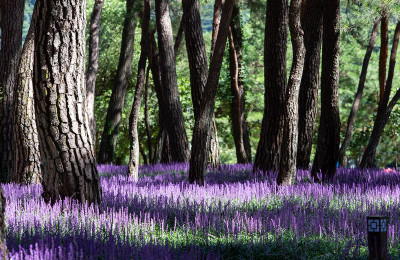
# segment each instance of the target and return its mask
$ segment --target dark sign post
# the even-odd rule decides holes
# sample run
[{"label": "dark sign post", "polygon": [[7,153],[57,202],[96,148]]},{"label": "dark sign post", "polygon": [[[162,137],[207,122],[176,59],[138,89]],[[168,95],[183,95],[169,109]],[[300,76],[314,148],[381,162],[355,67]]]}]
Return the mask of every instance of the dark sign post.
[{"label": "dark sign post", "polygon": [[382,216],[367,216],[368,243],[369,255],[369,260],[388,260],[387,245],[387,238],[388,222],[389,218]]}]

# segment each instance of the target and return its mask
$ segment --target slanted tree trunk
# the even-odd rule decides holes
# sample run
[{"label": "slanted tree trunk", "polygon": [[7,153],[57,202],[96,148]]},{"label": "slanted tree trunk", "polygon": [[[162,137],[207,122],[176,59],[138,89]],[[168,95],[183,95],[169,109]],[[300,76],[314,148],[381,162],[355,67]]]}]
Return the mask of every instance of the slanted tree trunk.
[{"label": "slanted tree trunk", "polygon": [[211,61],[213,53],[214,53],[215,46],[218,34],[221,18],[221,13],[223,5],[225,1],[226,0],[215,0],[213,12],[213,24],[211,41],[210,60]]},{"label": "slanted tree trunk", "polygon": [[225,48],[232,11],[233,7],[237,0],[226,0],[222,13],[221,22],[213,55],[210,64],[209,71],[200,106],[198,118],[195,119],[195,124],[193,132],[191,157],[190,161],[189,178],[190,183],[196,183],[200,185],[204,185],[204,178],[207,165],[207,158],[209,150],[209,145],[210,123],[213,116],[215,104],[215,99],[222,63],[223,55]]},{"label": "slanted tree trunk", "polygon": [[85,48],[86,0],[66,0],[62,2],[54,0],[36,0],[37,10],[34,15],[38,18],[35,33],[34,73],[34,87],[35,107],[41,155],[43,196],[44,201],[53,203],[60,198],[70,197],[81,202],[98,203],[103,199],[96,163],[90,129],[86,111]]},{"label": "slanted tree trunk", "polygon": [[229,31],[228,33],[229,45],[230,72],[231,84],[231,91],[233,96],[231,106],[231,115],[233,136],[235,144],[237,161],[239,163],[247,163],[251,162],[251,150],[249,134],[249,130],[246,122],[245,113],[245,93],[242,72],[242,33],[240,17],[240,3],[239,3],[233,7],[233,8]]},{"label": "slanted tree trunk", "polygon": [[304,42],[306,51],[302,78],[300,88],[299,98],[298,133],[297,168],[304,169],[309,169],[316,120],[318,103],[319,74],[320,64],[320,59],[322,36],[322,12],[323,0],[309,0],[303,1],[302,8],[302,15],[301,20],[304,33]]},{"label": "slanted tree trunk", "polygon": [[129,121],[130,150],[130,157],[128,166],[129,170],[129,175],[134,181],[138,181],[139,154],[139,150],[138,125],[138,120],[141,104],[141,102],[145,78],[146,62],[148,57],[149,47],[149,34],[150,12],[150,8],[151,4],[150,0],[144,0],[144,8],[142,20],[141,47],[141,52],[138,65],[137,83],[136,84],[135,94]]},{"label": "slanted tree trunk", "polygon": [[92,139],[94,144],[96,143],[96,121],[94,117],[95,88],[96,81],[98,68],[99,50],[99,36],[101,15],[102,13],[104,1],[102,0],[95,0],[94,6],[92,11],[90,24],[89,45],[89,58],[87,71],[86,76],[86,88],[87,110],[90,127],[92,135]]},{"label": "slanted tree trunk", "polygon": [[184,17],[182,16],[180,24],[175,40],[174,48],[175,58],[176,58],[180,45],[181,44],[182,36],[184,29]]},{"label": "slanted tree trunk", "polygon": [[260,140],[258,144],[253,170],[254,172],[261,171],[277,171],[279,167],[282,134],[282,130],[284,125],[284,120],[282,111],[284,110],[286,87],[286,53],[287,49],[286,45],[287,39],[287,0],[281,0],[279,1],[267,1],[265,32],[264,61],[265,89],[264,114],[261,129]]},{"label": "slanted tree trunk", "polygon": [[300,15],[301,0],[292,0],[290,5],[289,16],[289,25],[293,50],[293,61],[286,93],[287,98],[284,113],[284,118],[285,122],[282,141],[282,152],[280,160],[279,172],[277,179],[277,185],[284,184],[290,185],[293,184],[296,176],[297,141],[298,139],[298,110],[299,90],[302,77],[305,54],[305,49],[303,37],[303,31],[301,27]]},{"label": "slanted tree trunk", "polygon": [[317,173],[321,172],[323,180],[332,179],[336,171],[336,166],[339,154],[340,132],[340,122],[338,100],[339,66],[340,32],[340,0],[324,1],[323,14],[323,36],[322,59],[321,88],[321,112],[316,153],[311,173],[314,178],[317,178]]},{"label": "slanted tree trunk", "polygon": [[[145,123],[147,139],[149,154],[149,163],[152,164],[153,162],[153,153],[152,138],[149,121],[149,115],[148,110],[149,112],[148,103],[148,98],[149,100],[148,94],[149,82],[149,78],[150,66],[147,66],[146,78],[145,87],[145,106],[144,110],[145,118]],[[149,40],[148,43],[149,44],[150,44]]]},{"label": "slanted tree trunk", "polygon": [[339,151],[339,162],[342,167],[346,167],[347,161],[346,151],[350,143],[351,137],[353,132],[354,124],[356,116],[362,96],[365,84],[366,76],[370,58],[372,53],[377,35],[378,30],[380,21],[379,16],[374,23],[373,29],[371,33],[369,44],[366,51],[364,58],[361,72],[358,87],[349,116],[347,123],[346,134]]},{"label": "slanted tree trunk", "polygon": [[126,9],[127,11],[124,24],[118,68],[112,93],[110,99],[100,145],[98,160],[100,164],[109,164],[113,162],[114,155],[118,132],[125,100],[125,98],[128,82],[131,75],[131,69],[134,52],[134,40],[137,14],[135,8],[135,0],[127,0]]},{"label": "slanted tree trunk", "polygon": [[400,96],[400,90],[397,90],[396,94],[392,99],[388,105],[388,103],[392,86],[395,66],[396,62],[396,56],[398,47],[400,32],[400,21],[396,27],[393,39],[393,43],[391,53],[389,65],[389,70],[385,88],[384,94],[382,98],[379,103],[377,114],[372,132],[367,146],[364,153],[360,164],[360,168],[365,169],[363,168],[375,167],[375,160],[376,150],[379,143],[380,138],[383,132],[385,126],[390,116],[392,110],[394,106],[397,102]]},{"label": "slanted tree trunk", "polygon": [[24,184],[36,183],[40,184],[42,180],[41,176],[39,142],[36,124],[33,91],[33,79],[34,47],[34,35],[37,17],[33,16],[27,37],[26,37],[17,74],[17,82],[15,86],[15,93],[13,117],[14,141],[15,139],[14,152],[14,162],[13,173],[11,177],[12,182]]},{"label": "slanted tree trunk", "polygon": [[158,36],[158,43],[160,55],[160,64],[162,92],[167,110],[166,113],[165,124],[168,134],[172,158],[172,162],[187,162],[189,158],[189,148],[182,110],[178,92],[176,70],[175,54],[174,50],[172,30],[171,22],[169,14],[169,0],[156,0],[156,20]]},{"label": "slanted tree trunk", "polygon": [[0,89],[2,93],[0,100],[1,111],[0,118],[0,182],[9,182],[11,178],[13,163],[13,144],[14,140],[13,136],[12,117],[13,112],[14,92],[16,81],[16,76],[19,64],[22,47],[22,33],[24,14],[24,10],[25,0],[2,0],[1,13],[1,38],[0,61]]}]

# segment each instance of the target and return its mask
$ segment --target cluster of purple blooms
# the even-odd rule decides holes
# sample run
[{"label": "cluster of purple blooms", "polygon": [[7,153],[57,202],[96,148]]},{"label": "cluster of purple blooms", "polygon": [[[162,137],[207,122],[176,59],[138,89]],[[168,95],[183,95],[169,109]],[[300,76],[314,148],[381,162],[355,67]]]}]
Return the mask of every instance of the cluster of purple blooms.
[{"label": "cluster of purple blooms", "polygon": [[257,175],[252,174],[252,165],[222,165],[220,169],[209,168],[206,178],[206,184],[202,187],[188,183],[188,164],[141,166],[139,182],[134,182],[127,176],[127,166],[98,165],[104,198],[100,205],[79,204],[75,201],[67,199],[50,206],[41,197],[41,185],[22,186],[11,184],[2,185],[6,198],[6,235],[10,258],[15,259],[213,259],[246,256],[252,258],[300,258],[319,257],[328,258],[367,257],[366,216],[378,214],[390,217],[388,232],[389,254],[398,258],[400,249],[400,175],[397,171],[389,172],[374,170],[340,169],[330,183],[319,183],[312,180],[309,171],[297,171],[296,184],[289,186],[276,186],[276,173]]}]

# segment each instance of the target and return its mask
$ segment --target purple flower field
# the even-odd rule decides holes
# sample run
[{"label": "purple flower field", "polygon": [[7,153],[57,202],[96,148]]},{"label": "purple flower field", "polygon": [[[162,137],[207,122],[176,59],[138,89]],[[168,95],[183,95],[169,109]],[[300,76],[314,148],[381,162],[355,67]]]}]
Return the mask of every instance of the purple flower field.
[{"label": "purple flower field", "polygon": [[296,185],[279,187],[275,184],[276,174],[256,178],[251,175],[251,165],[223,165],[221,171],[209,170],[204,187],[189,185],[187,178],[188,164],[166,165],[144,166],[140,168],[140,180],[136,183],[131,181],[127,175],[127,166],[98,165],[103,191],[103,202],[97,206],[81,205],[74,201],[66,200],[57,203],[52,207],[44,203],[41,194],[42,188],[38,185],[23,186],[8,184],[2,186],[7,199],[6,212],[7,245],[12,259],[243,259],[342,259],[346,258],[366,259],[368,254],[366,236],[366,215],[378,214],[390,216],[388,236],[389,253],[392,259],[400,259],[400,173],[381,170],[359,171],[355,169],[340,169],[331,183],[325,184],[312,182],[309,171],[298,171]]}]

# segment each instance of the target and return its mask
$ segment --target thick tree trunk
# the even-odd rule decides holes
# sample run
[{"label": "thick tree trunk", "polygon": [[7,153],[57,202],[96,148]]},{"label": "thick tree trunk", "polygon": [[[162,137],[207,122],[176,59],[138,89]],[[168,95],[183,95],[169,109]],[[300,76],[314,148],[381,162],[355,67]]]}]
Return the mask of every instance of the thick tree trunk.
[{"label": "thick tree trunk", "polygon": [[211,61],[209,71],[200,106],[198,118],[195,119],[195,124],[193,132],[192,145],[189,174],[189,182],[194,183],[195,182],[200,185],[204,185],[204,178],[207,165],[207,158],[209,150],[209,145],[210,123],[213,116],[215,104],[215,99],[222,63],[223,55],[225,48],[228,32],[229,24],[231,17],[233,6],[238,0],[226,0],[223,8],[220,27],[213,55]]},{"label": "thick tree trunk", "polygon": [[282,152],[280,160],[279,172],[277,179],[277,185],[284,184],[290,185],[294,183],[296,175],[297,142],[298,138],[298,106],[300,85],[302,77],[305,54],[305,49],[303,37],[303,32],[299,16],[301,4],[301,0],[292,0],[290,5],[289,16],[289,25],[293,50],[293,62],[288,83],[286,95],[287,98],[284,113],[285,124],[283,132],[282,145]]},{"label": "thick tree trunk", "polygon": [[309,169],[316,120],[318,103],[319,74],[320,64],[320,59],[322,36],[322,12],[323,0],[308,0],[303,2],[302,7],[302,16],[301,20],[304,32],[304,42],[306,51],[302,78],[300,86],[299,101],[298,143],[297,158],[297,168],[304,169]]},{"label": "thick tree trunk", "polygon": [[324,1],[323,14],[323,36],[322,59],[321,88],[321,112],[316,153],[311,173],[313,177],[317,178],[317,173],[321,172],[323,180],[332,179],[336,171],[336,166],[339,154],[340,132],[340,122],[338,100],[339,66],[340,32],[340,0]]},{"label": "thick tree trunk", "polygon": [[394,106],[397,102],[400,95],[400,91],[399,89],[393,98],[388,105],[388,101],[390,96],[392,85],[396,60],[396,56],[398,47],[400,32],[400,21],[396,27],[394,35],[389,65],[389,70],[384,93],[382,98],[379,103],[377,115],[375,120],[374,125],[368,144],[364,153],[360,164],[360,168],[367,168],[376,166],[375,161],[376,150],[381,136],[388,120],[391,112]]},{"label": "thick tree trunk", "polygon": [[210,60],[211,61],[214,51],[217,38],[220,24],[221,18],[221,13],[223,5],[225,1],[226,0],[215,0],[213,12],[213,24],[211,41]]},{"label": "thick tree trunk", "polygon": [[0,118],[0,182],[10,181],[12,172],[13,162],[13,144],[14,140],[13,136],[12,117],[13,112],[14,92],[16,81],[16,76],[19,64],[22,47],[22,33],[24,14],[24,10],[25,0],[3,0],[1,8],[1,38],[0,61],[0,89],[2,93],[0,100],[1,111]]},{"label": "thick tree trunk", "polygon": [[347,123],[346,134],[339,151],[339,162],[342,167],[346,167],[347,161],[346,151],[350,143],[351,137],[353,132],[354,124],[359,105],[361,101],[362,96],[365,84],[366,76],[370,59],[377,35],[378,30],[380,21],[380,18],[377,18],[374,23],[373,29],[371,33],[369,44],[366,51],[364,58],[361,72],[357,91],[356,93]]},{"label": "thick tree trunk", "polygon": [[[152,138],[150,126],[149,121],[149,110],[148,106],[149,106],[148,102],[149,96],[148,98],[149,78],[150,66],[147,66],[146,78],[145,87],[145,106],[144,110],[145,118],[145,124],[146,130],[147,140],[149,155],[149,163],[152,164],[153,162],[153,153]],[[149,40],[148,43],[150,44]]]},{"label": "thick tree trunk", "polygon": [[113,160],[122,113],[124,105],[126,92],[129,79],[131,75],[131,69],[134,52],[134,40],[136,25],[136,18],[137,14],[135,8],[135,0],[127,0],[126,9],[127,11],[125,19],[122,37],[121,50],[119,60],[118,68],[112,93],[109,103],[107,114],[102,135],[98,157],[99,164],[109,164],[113,162]]},{"label": "thick tree trunk", "polygon": [[240,4],[234,6],[231,19],[228,37],[229,41],[230,76],[231,80],[231,91],[233,96],[232,100],[231,109],[232,130],[236,151],[237,163],[247,163],[251,162],[251,149],[248,129],[245,116],[245,95],[243,78],[242,73],[242,33],[240,17]]},{"label": "thick tree trunk", "polygon": [[165,121],[170,143],[171,153],[173,162],[187,162],[189,158],[189,148],[181,105],[179,98],[177,83],[176,68],[175,55],[173,43],[173,39],[171,22],[169,14],[169,0],[156,0],[156,18],[158,37],[158,43],[160,55],[160,66],[163,97],[167,108]]},{"label": "thick tree trunk", "polygon": [[380,97],[379,102],[381,102],[383,98],[384,95],[386,82],[385,83],[386,77],[386,64],[388,56],[388,13],[384,10],[382,15],[381,22],[381,44],[379,60],[379,79],[380,93]]},{"label": "thick tree trunk", "polygon": [[150,0],[144,0],[144,8],[142,20],[141,47],[141,52],[138,65],[137,83],[136,84],[135,94],[129,121],[130,150],[130,157],[128,166],[129,170],[129,175],[134,181],[138,181],[139,154],[139,150],[138,125],[138,120],[141,104],[143,89],[145,81],[146,62],[148,57],[149,49],[149,34],[150,12],[150,8],[151,4]]},{"label": "thick tree trunk", "polygon": [[287,39],[287,0],[281,0],[279,1],[267,1],[265,33],[264,60],[265,89],[264,114],[261,129],[260,140],[258,144],[253,171],[277,171],[279,167],[282,133],[284,122],[283,113],[285,101],[286,85],[286,53],[287,49],[286,45]]},{"label": "thick tree trunk", "polygon": [[60,198],[70,197],[82,201],[100,203],[102,196],[101,188],[96,163],[90,129],[86,109],[85,62],[85,50],[86,0],[66,0],[62,2],[51,0],[36,0],[37,10],[35,14],[38,20],[35,32],[34,77],[34,86],[35,108],[38,127],[40,149],[41,153],[43,197],[46,202],[54,202]]},{"label": "thick tree trunk", "polygon": [[92,11],[90,24],[89,45],[89,58],[87,71],[86,78],[86,90],[87,108],[88,118],[92,135],[92,140],[95,145],[96,133],[96,121],[94,117],[95,88],[96,81],[98,68],[99,50],[99,35],[101,15],[102,13],[104,1],[102,0],[95,0],[94,6]]},{"label": "thick tree trunk", "polygon": [[41,176],[39,142],[36,124],[33,91],[33,79],[34,47],[34,35],[37,17],[33,16],[29,31],[25,40],[17,75],[17,82],[15,92],[13,119],[14,138],[15,142],[14,149],[14,162],[13,173],[11,177],[12,182],[24,184],[36,183],[40,184],[42,180]]}]

